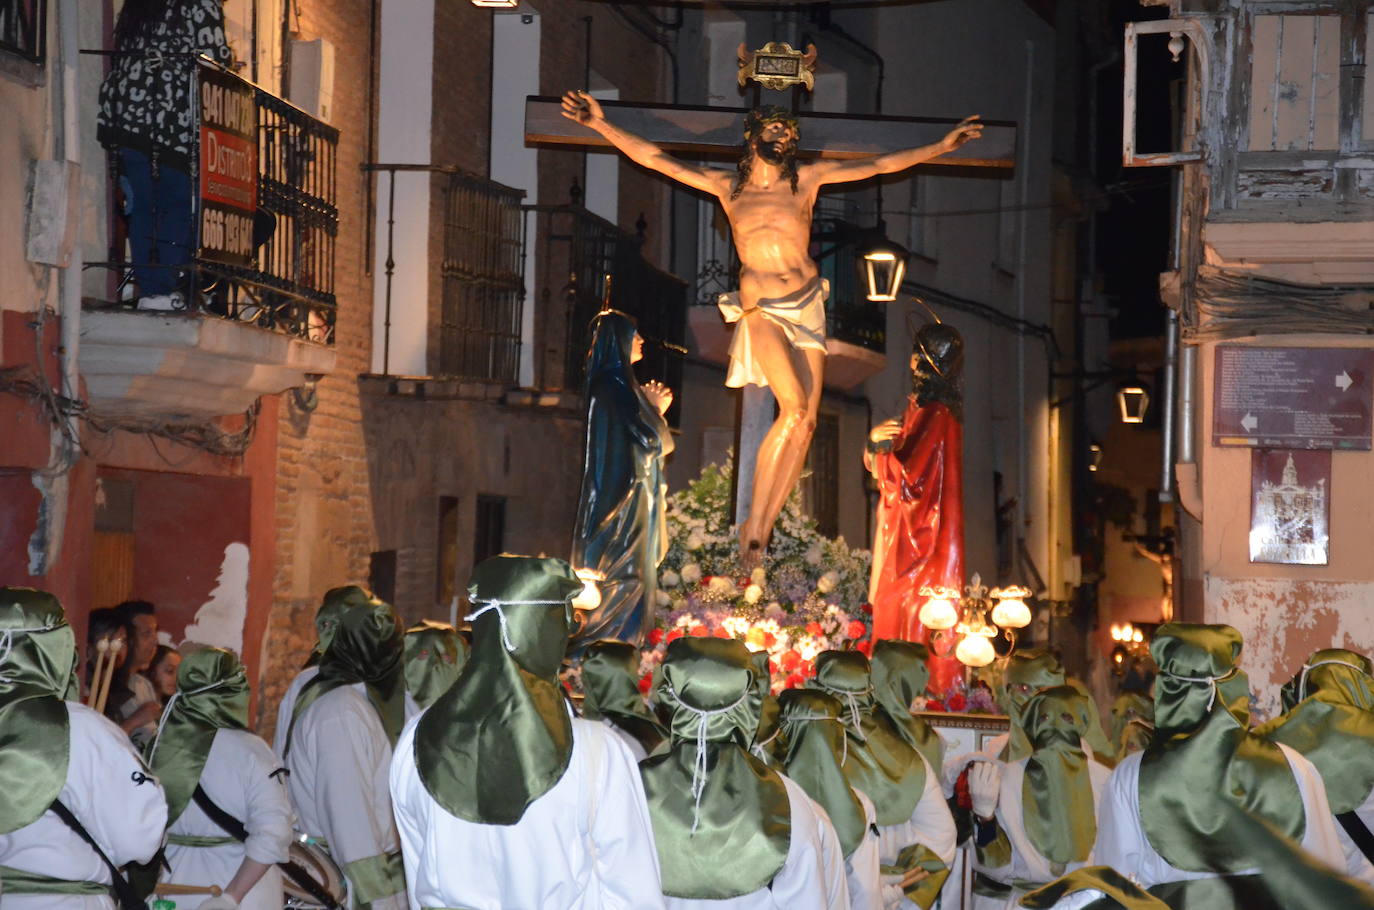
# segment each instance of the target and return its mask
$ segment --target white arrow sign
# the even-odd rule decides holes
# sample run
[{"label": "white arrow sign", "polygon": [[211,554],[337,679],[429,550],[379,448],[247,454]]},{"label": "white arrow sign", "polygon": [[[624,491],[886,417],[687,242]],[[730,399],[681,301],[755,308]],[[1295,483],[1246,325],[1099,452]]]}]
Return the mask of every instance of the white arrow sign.
[{"label": "white arrow sign", "polygon": [[1335,385],[1343,391],[1347,391],[1353,385],[1353,381],[1346,371],[1343,371],[1335,377]]},{"label": "white arrow sign", "polygon": [[1258,418],[1251,413],[1247,412],[1240,422],[1243,429],[1248,432],[1254,432],[1258,426]]}]

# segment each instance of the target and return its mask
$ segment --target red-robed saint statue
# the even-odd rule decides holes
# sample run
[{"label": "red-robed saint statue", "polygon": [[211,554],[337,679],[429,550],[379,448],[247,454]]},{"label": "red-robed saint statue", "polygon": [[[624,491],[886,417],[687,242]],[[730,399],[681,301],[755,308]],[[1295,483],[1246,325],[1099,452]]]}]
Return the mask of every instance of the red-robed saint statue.
[{"label": "red-robed saint statue", "polygon": [[[925,585],[963,589],[962,416],[963,341],[956,329],[937,322],[923,326],[917,331],[911,361],[913,390],[902,418],[887,421],[872,429],[864,463],[878,482],[879,498],[870,590],[875,639],[892,638],[926,642],[931,634],[918,620],[918,611],[926,599],[919,594]],[[946,693],[963,669],[957,659],[932,655],[930,689],[937,693]]]}]

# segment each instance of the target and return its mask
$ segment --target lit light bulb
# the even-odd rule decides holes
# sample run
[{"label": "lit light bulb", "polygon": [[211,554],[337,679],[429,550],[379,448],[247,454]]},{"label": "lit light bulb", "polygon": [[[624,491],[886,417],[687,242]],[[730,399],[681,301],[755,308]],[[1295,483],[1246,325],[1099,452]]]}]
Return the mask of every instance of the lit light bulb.
[{"label": "lit light bulb", "polygon": [[984,634],[975,633],[964,637],[959,643],[955,650],[955,656],[962,663],[971,667],[982,667],[992,663],[996,655],[990,638]]},{"label": "lit light bulb", "polygon": [[1031,623],[1031,611],[1023,599],[1032,593],[1027,588],[1016,586],[993,589],[990,596],[998,601],[992,612],[992,622],[1000,627],[1016,629],[1023,628]]},{"label": "lit light bulb", "polygon": [[921,607],[918,617],[923,626],[931,630],[937,631],[950,629],[958,623],[958,610],[948,597],[934,597],[929,599]]},{"label": "lit light bulb", "polygon": [[1143,643],[1143,636],[1142,631],[1138,629],[1133,629],[1132,640],[1135,643]]},{"label": "lit light bulb", "polygon": [[601,572],[591,569],[581,568],[575,570],[575,574],[582,580],[583,584],[582,590],[573,598],[572,603],[574,610],[585,613],[593,611],[600,606],[601,598],[598,582],[605,579]]},{"label": "lit light bulb", "polygon": [[1110,632],[1111,636],[1114,641],[1120,641],[1122,636],[1122,631],[1119,624],[1113,623],[1111,626]]}]

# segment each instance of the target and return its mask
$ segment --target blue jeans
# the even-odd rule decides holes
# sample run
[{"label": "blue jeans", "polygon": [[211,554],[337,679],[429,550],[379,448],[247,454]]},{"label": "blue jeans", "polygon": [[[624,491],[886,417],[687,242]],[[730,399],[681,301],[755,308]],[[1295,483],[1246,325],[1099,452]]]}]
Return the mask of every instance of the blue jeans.
[{"label": "blue jeans", "polygon": [[180,278],[179,269],[193,258],[195,239],[192,203],[192,181],[189,174],[160,162],[155,176],[150,157],[142,151],[122,146],[119,150],[119,162],[127,204],[126,211],[133,269],[141,296],[165,295],[176,289]]}]

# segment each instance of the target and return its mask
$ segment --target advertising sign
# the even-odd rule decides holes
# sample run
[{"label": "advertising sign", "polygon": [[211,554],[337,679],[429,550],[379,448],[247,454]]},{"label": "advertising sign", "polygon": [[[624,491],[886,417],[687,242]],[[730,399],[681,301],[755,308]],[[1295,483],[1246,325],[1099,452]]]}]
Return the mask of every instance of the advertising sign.
[{"label": "advertising sign", "polygon": [[200,153],[199,158],[199,189],[201,200],[199,235],[199,257],[240,265],[251,265],[254,257],[253,226],[257,206],[258,178],[258,129],[253,87],[236,76],[203,62],[199,68]]}]

